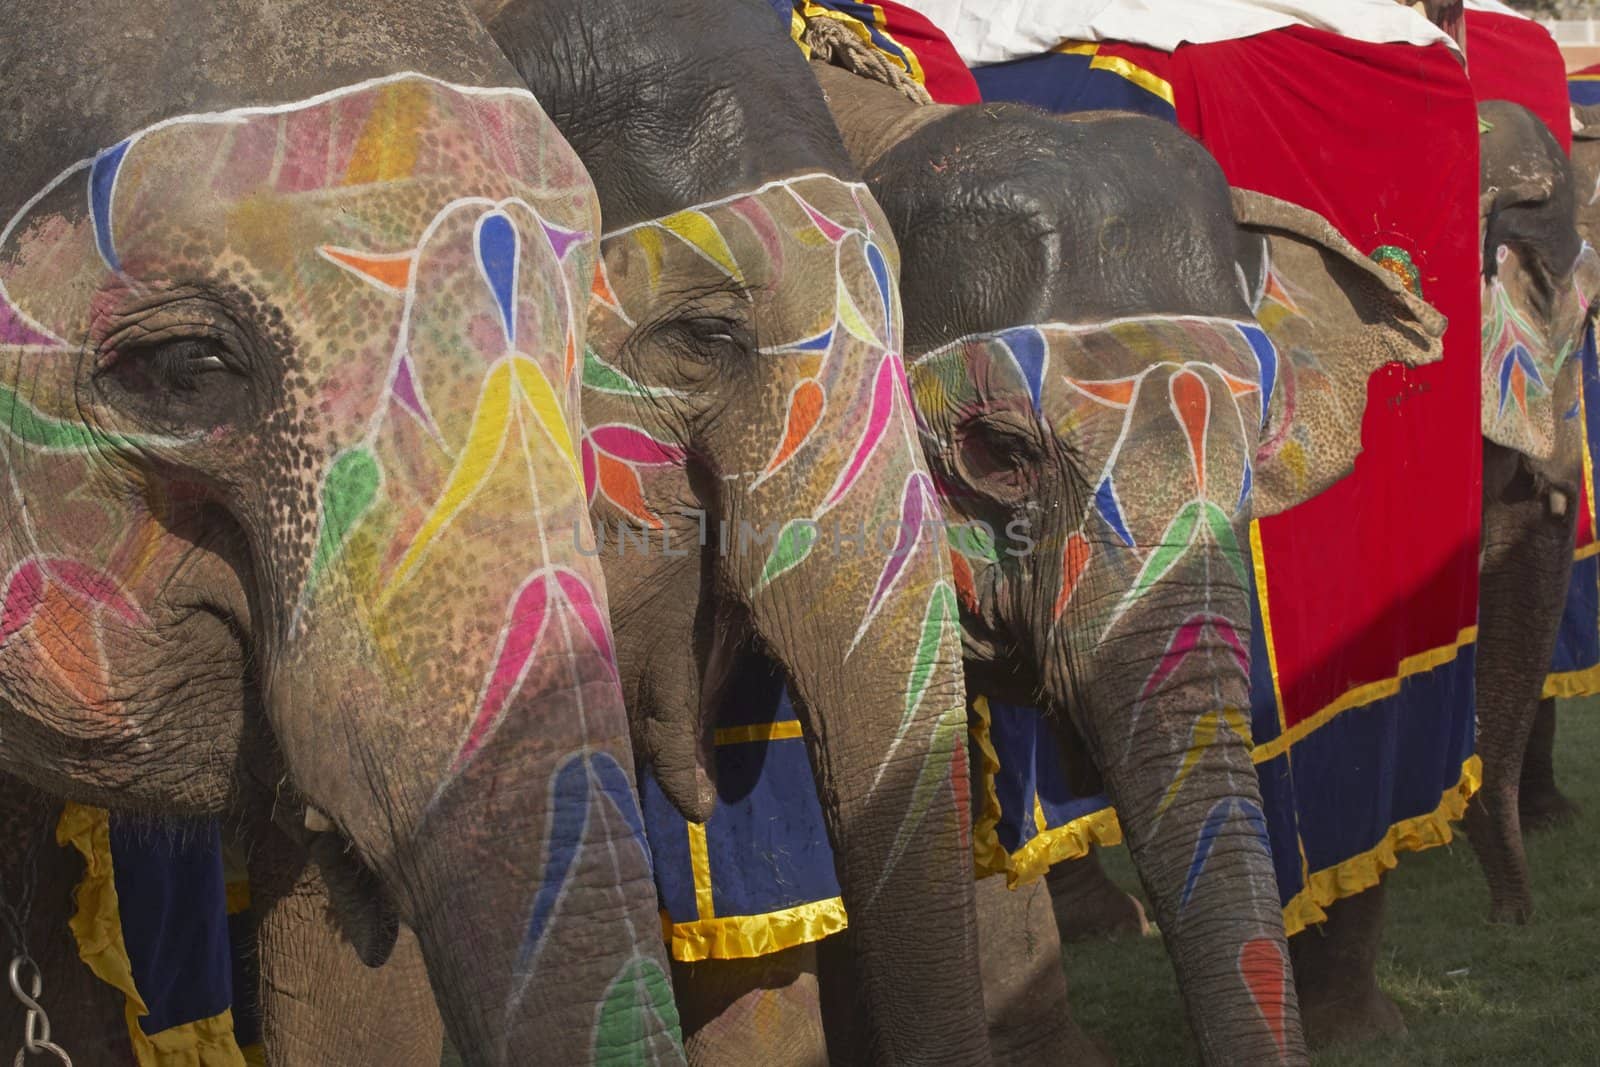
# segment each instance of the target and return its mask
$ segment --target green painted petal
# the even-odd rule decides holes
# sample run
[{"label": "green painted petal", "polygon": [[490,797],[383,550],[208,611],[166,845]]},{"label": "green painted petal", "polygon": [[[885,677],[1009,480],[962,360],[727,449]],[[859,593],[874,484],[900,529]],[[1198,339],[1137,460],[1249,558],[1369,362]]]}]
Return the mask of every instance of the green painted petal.
[{"label": "green painted petal", "polygon": [[312,565],[309,583],[314,586],[326,566],[341,553],[350,532],[376,501],[381,481],[381,472],[375,457],[367,449],[358,447],[340,455],[330,467],[323,484],[321,506],[321,525],[317,550]]},{"label": "green painted petal", "polygon": [[999,559],[992,532],[989,528],[980,524],[966,524],[946,525],[946,537],[951,547],[964,556],[997,565]]},{"label": "green painted petal", "polygon": [[1129,602],[1142,596],[1158,581],[1167,574],[1188,549],[1199,521],[1202,504],[1198,501],[1193,501],[1184,507],[1172,521],[1163,535],[1161,546],[1154,550],[1143,567],[1128,597]]},{"label": "green painted petal", "polygon": [[634,956],[612,981],[597,1016],[591,1050],[591,1062],[595,1064],[642,1067],[660,1061],[657,1050],[645,1041],[645,1035],[666,1028],[677,1056],[682,1057],[681,1030],[670,984],[659,966],[652,960]]},{"label": "green painted petal", "polygon": [[11,389],[0,385],[0,430],[27,446],[50,451],[81,452],[102,448],[140,446],[169,442],[174,439],[110,434],[95,434],[85,423],[59,419],[43,414],[30,405]]},{"label": "green painted petal", "polygon": [[756,586],[758,592],[769,584],[801,563],[810,553],[817,542],[820,532],[816,523],[808,519],[795,519],[787,523],[779,534],[776,544],[764,567]]},{"label": "green painted petal", "polygon": [[947,582],[941,581],[935,586],[923,620],[916,655],[908,681],[906,701],[900,732],[904,734],[928,689],[938,657],[941,643],[948,630],[956,624],[958,607],[954,588]]},{"label": "green painted petal", "polygon": [[644,398],[677,395],[677,390],[641,385],[600,357],[592,348],[586,347],[582,367],[582,384],[584,388],[610,394]]},{"label": "green painted petal", "polygon": [[1249,581],[1241,548],[1230,522],[1219,506],[1208,502],[1205,506],[1207,524],[1213,537],[1223,552],[1241,585],[1248,585]]}]

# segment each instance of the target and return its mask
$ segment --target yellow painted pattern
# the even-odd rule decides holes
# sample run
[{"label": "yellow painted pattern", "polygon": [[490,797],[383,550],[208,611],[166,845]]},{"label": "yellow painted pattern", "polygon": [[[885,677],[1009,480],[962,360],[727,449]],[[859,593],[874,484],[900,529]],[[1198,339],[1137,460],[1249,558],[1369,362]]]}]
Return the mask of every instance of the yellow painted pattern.
[{"label": "yellow painted pattern", "polygon": [[410,177],[414,171],[419,149],[418,136],[430,124],[427,116],[431,106],[429,89],[423,82],[405,81],[385,86],[379,93],[375,104],[364,125],[345,173],[344,184],[352,185],[392,181]]}]

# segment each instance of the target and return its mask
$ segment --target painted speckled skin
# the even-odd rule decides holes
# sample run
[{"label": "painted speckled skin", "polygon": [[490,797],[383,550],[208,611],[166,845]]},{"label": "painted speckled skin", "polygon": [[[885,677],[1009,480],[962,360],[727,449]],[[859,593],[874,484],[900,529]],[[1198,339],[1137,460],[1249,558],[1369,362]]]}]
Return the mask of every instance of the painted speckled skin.
[{"label": "painted speckled skin", "polygon": [[[531,1034],[570,1033],[576,1057],[621,1048],[679,1058],[600,572],[571,536],[588,525],[576,445],[579,362],[600,224],[593,189],[579,162],[526,91],[467,89],[417,75],[395,75],[290,104],[179,117],[145,129],[66,171],[0,230],[0,463],[8,519],[0,545],[0,710],[6,712],[0,766],[58,794],[125,807],[215,811],[226,793],[246,709],[259,696],[297,792],[329,816],[419,935],[454,1043],[480,1062],[514,1062]],[[452,884],[465,872],[514,872],[515,905]],[[195,743],[216,751],[175,780],[159,760]]]}]

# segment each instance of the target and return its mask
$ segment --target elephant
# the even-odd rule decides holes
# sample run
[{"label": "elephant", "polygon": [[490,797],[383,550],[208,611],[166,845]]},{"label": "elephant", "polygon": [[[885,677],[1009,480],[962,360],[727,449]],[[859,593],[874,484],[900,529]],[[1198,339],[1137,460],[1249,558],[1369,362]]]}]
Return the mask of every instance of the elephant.
[{"label": "elephant", "polygon": [[[909,374],[923,442],[950,520],[1008,532],[953,542],[969,692],[1044,708],[1073,767],[1088,767],[1116,803],[1140,874],[1168,944],[1203,1060],[1210,1062],[1305,1059],[1302,1032],[1248,737],[1249,519],[1291,507],[1344,475],[1355,460],[1367,375],[1392,360],[1419,364],[1439,359],[1443,318],[1311,212],[1227,185],[1211,157],[1187,135],[1160,121],[1109,112],[1057,119],[1018,106],[918,107],[893,90],[818,65],[839,129],[901,243]],[[1031,965],[1010,976],[985,971],[996,1057],[1036,1063],[1059,1037],[1007,1033],[999,1014],[1032,983],[1060,979]],[[979,911],[984,954],[1010,952],[1009,933]],[[1051,924],[1049,908],[1036,908],[1033,923]]]},{"label": "elephant", "polygon": [[[603,575],[573,540],[587,525],[576,403],[601,220],[595,189],[578,157],[470,13],[452,0],[407,4],[158,0],[141,6],[90,0],[10,11],[0,62],[14,107],[0,141],[9,166],[0,201],[0,458],[6,506],[0,536],[0,771],[50,797],[168,820],[230,816],[285,837],[290,869],[316,857],[344,933],[368,962],[380,961],[409,926],[451,1041],[474,1063],[521,1062],[533,1042],[563,1063],[606,1053],[675,1063],[683,1057],[658,928]],[[45,989],[69,989],[78,977],[47,973]]]},{"label": "elephant", "polygon": [[1545,675],[1553,653],[1570,570],[1582,465],[1582,427],[1576,419],[1581,365],[1576,353],[1588,336],[1600,280],[1600,262],[1578,231],[1573,169],[1555,138],[1532,112],[1507,100],[1480,102],[1481,150],[1480,226],[1484,253],[1483,371],[1484,495],[1479,641],[1475,684],[1478,708],[1478,747],[1484,763],[1484,783],[1467,810],[1466,829],[1489,884],[1491,921],[1521,923],[1532,917],[1533,903],[1523,843],[1519,801],[1525,757],[1539,725],[1533,780],[1549,782],[1541,799],[1559,805],[1547,757],[1554,726],[1552,707],[1539,712]]}]

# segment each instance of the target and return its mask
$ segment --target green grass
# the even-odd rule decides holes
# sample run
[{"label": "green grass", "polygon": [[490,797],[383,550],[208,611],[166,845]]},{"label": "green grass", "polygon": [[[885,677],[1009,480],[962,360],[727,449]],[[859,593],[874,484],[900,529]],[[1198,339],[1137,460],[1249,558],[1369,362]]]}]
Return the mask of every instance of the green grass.
[{"label": "green grass", "polygon": [[[1562,703],[1559,710],[1556,758],[1561,789],[1585,808],[1578,821],[1530,839],[1527,846],[1534,884],[1536,916],[1525,928],[1487,924],[1487,889],[1472,853],[1460,832],[1452,845],[1404,857],[1390,876],[1379,984],[1399,1005],[1410,1032],[1403,1040],[1326,1051],[1313,1058],[1318,1067],[1385,1065],[1592,1064],[1600,1062],[1600,764],[1600,698]],[[1158,937],[1069,946],[1067,970],[1076,1018],[1128,1067],[1193,1062],[1194,1055],[1177,998],[1175,980]],[[1137,883],[1124,848],[1103,852],[1108,870],[1119,883],[1137,894]]]}]

